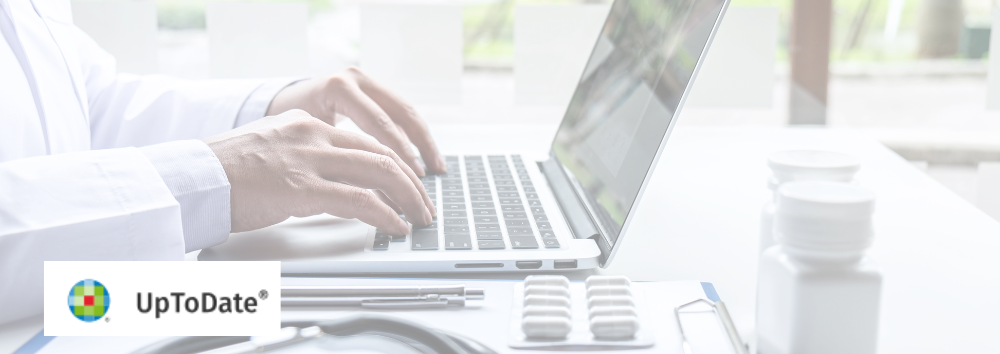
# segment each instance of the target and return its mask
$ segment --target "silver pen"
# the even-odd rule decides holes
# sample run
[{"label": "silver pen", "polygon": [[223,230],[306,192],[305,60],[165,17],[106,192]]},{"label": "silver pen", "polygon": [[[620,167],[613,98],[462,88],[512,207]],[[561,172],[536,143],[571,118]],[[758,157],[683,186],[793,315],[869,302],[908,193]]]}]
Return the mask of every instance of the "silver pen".
[{"label": "silver pen", "polygon": [[363,308],[382,309],[418,309],[441,308],[452,306],[464,306],[467,300],[481,300],[485,298],[485,290],[480,288],[465,288],[464,284],[456,285],[404,286],[283,286],[281,291],[282,299],[282,306],[359,306]]}]

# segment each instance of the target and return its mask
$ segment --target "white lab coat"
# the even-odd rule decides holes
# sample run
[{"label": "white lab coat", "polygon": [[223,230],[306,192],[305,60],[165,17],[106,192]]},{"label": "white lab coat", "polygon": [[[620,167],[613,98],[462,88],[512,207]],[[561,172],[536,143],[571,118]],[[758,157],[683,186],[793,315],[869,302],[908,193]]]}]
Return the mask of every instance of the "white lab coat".
[{"label": "white lab coat", "polygon": [[[76,27],[52,16],[37,0],[0,0],[0,102],[0,287],[0,324],[41,314],[43,260],[182,260],[186,250],[184,232],[189,228],[175,192],[213,178],[225,197],[224,220],[228,223],[228,181],[218,182],[221,166],[204,144],[194,141],[171,142],[146,152],[135,147],[181,140],[201,138],[233,128],[249,104],[262,116],[271,96],[287,83],[275,86],[274,81],[242,80],[182,81],[165,77],[116,74],[114,58]],[[151,155],[170,156],[172,151],[199,157],[188,167],[182,159],[154,166]],[[214,175],[185,180],[189,174],[176,172],[177,168],[215,169]],[[249,102],[263,87],[270,85],[265,102]],[[192,216],[204,212],[192,208]],[[228,224],[222,232],[227,238]]]}]

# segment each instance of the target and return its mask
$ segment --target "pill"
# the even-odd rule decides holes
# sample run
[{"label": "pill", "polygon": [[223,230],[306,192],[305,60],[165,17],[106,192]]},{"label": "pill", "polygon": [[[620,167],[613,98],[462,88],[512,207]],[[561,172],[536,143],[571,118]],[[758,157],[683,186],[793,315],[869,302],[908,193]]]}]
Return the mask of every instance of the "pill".
[{"label": "pill", "polygon": [[562,296],[531,295],[525,297],[524,304],[525,307],[532,306],[559,306],[569,308],[570,304],[569,298]]},{"label": "pill", "polygon": [[558,296],[562,296],[566,297],[570,296],[568,288],[557,286],[533,285],[525,287],[524,295],[541,295]]},{"label": "pill", "polygon": [[559,317],[537,316],[531,316],[522,318],[522,329],[526,336],[530,338],[539,338],[558,339],[565,338],[571,329],[571,322],[569,318]]},{"label": "pill", "polygon": [[634,316],[598,316],[590,319],[590,328],[592,333],[599,339],[625,339],[632,338],[638,332],[639,326],[638,319]]},{"label": "pill", "polygon": [[587,288],[587,297],[589,298],[595,296],[611,296],[615,295],[628,296],[633,296],[630,288],[626,286],[622,286],[595,286]]},{"label": "pill", "polygon": [[634,303],[632,297],[628,296],[595,296],[588,299],[588,308],[592,309],[598,306],[627,306],[634,307]]},{"label": "pill", "polygon": [[523,309],[522,317],[537,316],[560,317],[571,318],[571,313],[569,308],[560,306],[528,306]]},{"label": "pill", "polygon": [[624,276],[598,276],[594,275],[596,276],[591,276],[586,279],[586,287],[589,288],[593,286],[606,286],[613,285],[630,286],[630,282],[628,278]]},{"label": "pill", "polygon": [[565,276],[549,275],[533,275],[526,277],[524,283],[525,287],[533,285],[556,286],[569,287],[569,280]]},{"label": "pill", "polygon": [[599,316],[637,316],[637,312],[633,307],[627,306],[597,306],[589,310],[589,318],[593,318]]}]

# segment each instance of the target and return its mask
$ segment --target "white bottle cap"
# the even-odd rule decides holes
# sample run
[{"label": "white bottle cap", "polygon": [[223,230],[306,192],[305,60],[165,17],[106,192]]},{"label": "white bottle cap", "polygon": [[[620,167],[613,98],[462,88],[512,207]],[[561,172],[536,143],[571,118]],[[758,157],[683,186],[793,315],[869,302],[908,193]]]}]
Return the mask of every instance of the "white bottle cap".
[{"label": "white bottle cap", "polygon": [[853,156],[837,152],[814,150],[792,150],[779,152],[769,155],[768,164],[773,174],[773,178],[769,182],[769,187],[773,190],[784,183],[799,180],[821,180],[850,182],[860,167],[860,161]]},{"label": "white bottle cap", "polygon": [[774,224],[775,238],[783,247],[793,252],[806,252],[813,255],[829,255],[834,256],[859,254],[870,245],[873,233],[871,219],[874,208],[875,194],[866,188],[842,182],[820,181],[795,181],[783,184],[778,190]]}]

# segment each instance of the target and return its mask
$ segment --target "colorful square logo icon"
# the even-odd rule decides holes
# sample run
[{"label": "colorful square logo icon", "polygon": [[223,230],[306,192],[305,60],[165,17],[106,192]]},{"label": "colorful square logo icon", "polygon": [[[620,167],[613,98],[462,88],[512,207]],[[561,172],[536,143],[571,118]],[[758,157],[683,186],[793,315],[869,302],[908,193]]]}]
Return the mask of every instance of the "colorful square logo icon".
[{"label": "colorful square logo icon", "polygon": [[69,309],[73,315],[82,321],[87,322],[93,322],[103,317],[106,313],[110,304],[110,298],[106,287],[99,282],[91,279],[87,279],[79,282],[74,285],[69,293],[68,300]]}]

